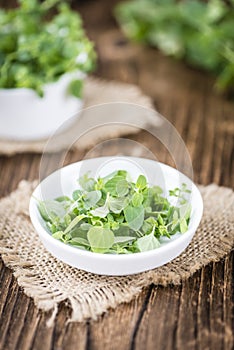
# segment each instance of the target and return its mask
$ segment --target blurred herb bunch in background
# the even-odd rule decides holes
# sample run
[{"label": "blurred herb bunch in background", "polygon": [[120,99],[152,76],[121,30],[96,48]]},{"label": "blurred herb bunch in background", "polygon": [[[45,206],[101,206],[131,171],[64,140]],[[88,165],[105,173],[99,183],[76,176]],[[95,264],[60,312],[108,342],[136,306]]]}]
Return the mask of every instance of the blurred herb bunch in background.
[{"label": "blurred herb bunch in background", "polygon": [[[78,70],[85,73],[90,71],[94,68],[95,60],[95,52],[92,44],[86,36],[82,26],[82,21],[78,13],[72,11],[66,1],[52,0],[46,0],[42,2],[38,0],[19,0],[17,8],[6,10],[0,8],[0,88],[31,88],[37,91],[40,96],[43,96],[43,86],[47,83],[55,81],[68,72],[74,72]],[[80,97],[81,89],[81,81],[75,80],[71,83],[70,90],[73,95]]]},{"label": "blurred herb bunch in background", "polygon": [[170,0],[134,0],[118,4],[115,10],[116,17],[127,36],[133,40],[145,43],[158,48],[165,54],[175,57],[179,59],[183,59],[192,65],[211,72],[216,78],[216,88],[220,91],[234,91],[234,1],[225,2],[220,0],[212,0],[205,2],[198,0],[186,0],[182,1]]}]

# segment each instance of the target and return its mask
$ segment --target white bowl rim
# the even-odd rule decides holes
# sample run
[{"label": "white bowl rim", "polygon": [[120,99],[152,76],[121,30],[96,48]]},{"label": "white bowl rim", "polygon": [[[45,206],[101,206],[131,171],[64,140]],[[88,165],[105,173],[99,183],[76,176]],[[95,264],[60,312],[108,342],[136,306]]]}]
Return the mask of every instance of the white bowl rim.
[{"label": "white bowl rim", "polygon": [[[5,95],[18,95],[22,94],[23,95],[32,94],[32,93],[39,97],[35,89],[31,88],[23,87],[16,87],[14,88],[0,88],[0,97],[2,94],[4,98]],[[78,72],[85,75],[85,73],[77,70],[73,70],[75,71],[65,72],[55,79],[44,83],[42,86],[45,90],[45,88],[58,85],[64,77],[69,77],[69,76],[77,73]],[[43,99],[43,97],[40,97],[40,99]]]},{"label": "white bowl rim", "polygon": [[36,231],[48,241],[62,249],[67,252],[75,252],[81,257],[83,256],[93,258],[100,260],[113,261],[123,260],[127,261],[137,259],[144,259],[147,257],[152,257],[162,253],[168,249],[168,245],[171,248],[175,247],[185,240],[190,235],[194,235],[200,223],[202,217],[203,211],[203,201],[200,192],[194,182],[185,175],[176,169],[164,163],[149,159],[137,157],[121,156],[121,158],[134,159],[141,159],[149,161],[158,163],[158,164],[173,170],[177,172],[187,179],[192,184],[193,188],[198,196],[199,200],[198,206],[197,208],[196,223],[191,227],[183,234],[174,240],[166,244],[155,249],[144,252],[138,252],[131,254],[105,254],[92,252],[84,250],[78,248],[64,243],[52,237],[49,232],[44,229],[34,213],[33,207],[33,203],[35,203],[35,199],[33,197],[35,192],[40,188],[41,184],[56,173],[60,172],[62,169],[74,166],[75,164],[80,163],[86,161],[92,161],[92,159],[103,159],[114,158],[115,156],[111,157],[101,157],[93,158],[72,163],[55,171],[48,176],[44,179],[38,185],[35,189],[30,199],[29,210],[31,220]]},{"label": "white bowl rim", "polygon": [[[32,88],[22,87],[14,88],[0,88],[0,95],[4,95],[3,96],[8,94],[11,95],[28,94],[30,93],[31,94],[33,93],[38,96],[36,90]],[[56,85],[59,83],[60,79],[66,75],[66,73],[62,75],[61,75],[58,79],[48,82],[42,85],[45,89],[48,86],[52,85]]]}]

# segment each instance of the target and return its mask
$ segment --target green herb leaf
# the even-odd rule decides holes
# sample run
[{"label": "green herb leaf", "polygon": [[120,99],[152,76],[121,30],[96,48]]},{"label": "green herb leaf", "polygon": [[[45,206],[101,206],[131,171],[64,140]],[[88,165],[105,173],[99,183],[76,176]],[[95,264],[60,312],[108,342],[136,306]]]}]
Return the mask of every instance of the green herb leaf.
[{"label": "green herb leaf", "polygon": [[102,195],[101,191],[97,190],[96,191],[92,191],[87,193],[86,195],[85,193],[84,200],[84,205],[86,209],[89,209],[94,206],[98,203],[102,196]]},{"label": "green herb leaf", "polygon": [[95,209],[90,211],[91,214],[96,217],[104,218],[108,215],[109,211],[109,195],[107,195],[106,201],[104,205],[100,207],[98,207]]},{"label": "green herb leaf", "polygon": [[158,240],[154,235],[153,233],[150,234],[137,239],[136,245],[140,252],[143,252],[151,250],[156,249],[160,246],[160,244]]},{"label": "green herb leaf", "polygon": [[137,207],[127,206],[124,210],[124,212],[125,218],[130,228],[136,231],[140,229],[144,221],[144,210],[143,206]]},{"label": "green herb leaf", "polygon": [[83,194],[82,190],[75,190],[72,195],[73,199],[75,200],[79,200],[80,198],[80,196],[81,198]]},{"label": "green herb leaf", "polygon": [[188,220],[191,214],[191,204],[187,203],[183,204],[179,209],[179,214],[180,218],[185,218],[185,220]]},{"label": "green herb leaf", "polygon": [[82,214],[83,215],[80,215],[74,218],[67,227],[64,232],[64,234],[66,234],[72,230],[81,220],[85,218],[86,215]]},{"label": "green herb leaf", "polygon": [[83,81],[81,80],[75,79],[77,80],[72,80],[69,85],[68,90],[70,93],[72,95],[78,98],[81,98],[82,97],[83,89]]},{"label": "green herb leaf", "polygon": [[69,242],[69,244],[74,245],[80,245],[78,246],[82,245],[80,246],[90,247],[90,246],[89,242],[85,239],[80,237],[76,237],[72,238]]},{"label": "green herb leaf", "polygon": [[109,247],[110,249],[114,243],[114,235],[112,231],[111,230],[99,227],[92,227],[88,232],[88,240],[90,244],[91,248],[93,252],[104,252],[108,251]]},{"label": "green herb leaf", "polygon": [[116,191],[117,195],[121,197],[126,195],[127,194],[129,190],[129,186],[128,182],[124,179],[120,180],[116,183]]},{"label": "green herb leaf", "polygon": [[94,188],[96,183],[96,181],[87,174],[84,174],[83,176],[79,178],[79,183],[83,190],[88,191],[92,191],[96,188]]},{"label": "green herb leaf", "polygon": [[63,204],[55,200],[48,200],[46,201],[39,201],[38,208],[43,219],[47,221],[51,221],[51,222],[55,219],[59,217],[62,218],[65,216],[66,212],[66,211]]},{"label": "green herb leaf", "polygon": [[53,238],[60,240],[63,240],[64,232],[62,231],[58,231],[52,234]]},{"label": "green herb leaf", "polygon": [[134,193],[133,197],[132,198],[132,203],[134,207],[138,207],[141,206],[142,203],[144,198],[142,194],[140,193]]},{"label": "green herb leaf", "polygon": [[139,175],[138,180],[137,178],[136,186],[140,189],[144,189],[146,187],[147,183],[147,181],[144,175]]},{"label": "green herb leaf", "polygon": [[117,194],[117,185],[120,181],[125,180],[125,179],[124,175],[118,175],[118,172],[117,175],[116,175],[105,183],[104,189],[113,196],[116,196]]},{"label": "green herb leaf", "polygon": [[132,241],[136,239],[136,237],[126,236],[115,236],[114,241],[115,245],[117,243],[127,243]]},{"label": "green herb leaf", "polygon": [[182,218],[180,221],[180,231],[181,233],[185,233],[188,229],[187,223],[185,218]]},{"label": "green herb leaf", "polygon": [[128,202],[128,200],[124,197],[117,197],[119,198],[110,197],[109,200],[109,207],[111,212],[118,214],[127,206]]}]

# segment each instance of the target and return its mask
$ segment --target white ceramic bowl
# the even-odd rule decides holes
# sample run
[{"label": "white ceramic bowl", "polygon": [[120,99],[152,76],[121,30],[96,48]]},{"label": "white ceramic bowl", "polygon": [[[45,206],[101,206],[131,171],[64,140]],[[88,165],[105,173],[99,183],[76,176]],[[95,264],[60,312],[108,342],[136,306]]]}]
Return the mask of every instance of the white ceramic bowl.
[{"label": "white ceramic bowl", "polygon": [[46,138],[55,132],[63,123],[77,112],[81,110],[83,103],[81,99],[76,98],[68,93],[68,88],[70,81],[74,78],[83,79],[85,75],[80,72],[64,74],[58,81],[44,85],[44,95],[41,99],[34,90],[26,88],[6,89],[0,89],[0,138],[4,139],[21,140],[36,140]]},{"label": "white ceramic bowl", "polygon": [[[59,259],[70,265],[96,274],[109,275],[124,275],[133,274],[152,269],[161,266],[177,257],[189,244],[200,222],[203,211],[203,202],[199,191],[192,181],[184,175],[173,168],[161,163],[147,159],[131,157],[101,157],[75,163],[58,170],[43,180],[35,190],[30,201],[30,214],[31,220],[43,243],[46,249]],[[44,222],[39,213],[35,197],[41,199],[53,199],[64,194],[71,195],[74,189],[78,188],[77,180],[82,174],[90,170],[92,176],[104,176],[117,169],[123,169],[128,170],[134,181],[142,172],[148,179],[149,183],[156,184],[162,187],[167,195],[169,189],[173,189],[185,182],[192,192],[191,193],[190,200],[192,207],[191,217],[188,231],[183,234],[177,234],[157,249],[145,252],[126,255],[100,254],[87,251],[65,244],[53,238],[50,234]]]}]

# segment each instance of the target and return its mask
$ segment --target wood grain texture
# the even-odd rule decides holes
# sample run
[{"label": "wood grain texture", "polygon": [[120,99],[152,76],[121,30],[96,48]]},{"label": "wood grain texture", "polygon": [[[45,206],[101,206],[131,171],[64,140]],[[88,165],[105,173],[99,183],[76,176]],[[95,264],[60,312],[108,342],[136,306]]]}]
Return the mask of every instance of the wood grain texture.
[{"label": "wood grain texture", "polygon": [[[9,350],[49,349],[71,350],[95,349],[100,350],[111,349],[150,349],[162,349],[231,350],[234,346],[234,252],[218,263],[211,263],[181,285],[176,287],[170,286],[166,288],[151,286],[143,291],[138,298],[127,304],[120,305],[117,309],[111,310],[96,321],[68,324],[70,308],[64,303],[60,305],[54,326],[48,329],[46,323],[50,317],[51,313],[42,313],[35,308],[31,299],[26,297],[17,284],[12,272],[0,261],[0,349]],[[138,84],[145,93],[152,97],[156,108],[175,126],[183,138],[190,153],[193,164],[195,181],[205,185],[214,182],[219,185],[234,187],[234,159],[233,155],[234,125],[234,103],[214,94],[212,90],[213,79],[203,73],[187,67],[182,63],[165,57],[154,49],[132,45],[123,37],[111,15],[111,9],[116,1],[100,0],[73,1],[73,6],[81,11],[89,36],[95,41],[99,56],[97,75],[104,78]],[[69,152],[64,163],[74,162],[86,157],[124,153],[134,145],[135,156],[148,156],[147,149],[159,160],[173,165],[173,161],[167,151],[147,132],[143,131],[138,134],[122,139],[104,142],[91,150],[81,152]],[[0,156],[0,196],[5,196],[17,187],[18,182],[23,179],[37,179],[40,165],[40,155],[24,154],[9,158]],[[60,159],[60,155],[47,157],[47,171],[50,172]],[[10,6],[10,2],[0,1],[3,6]]]}]

